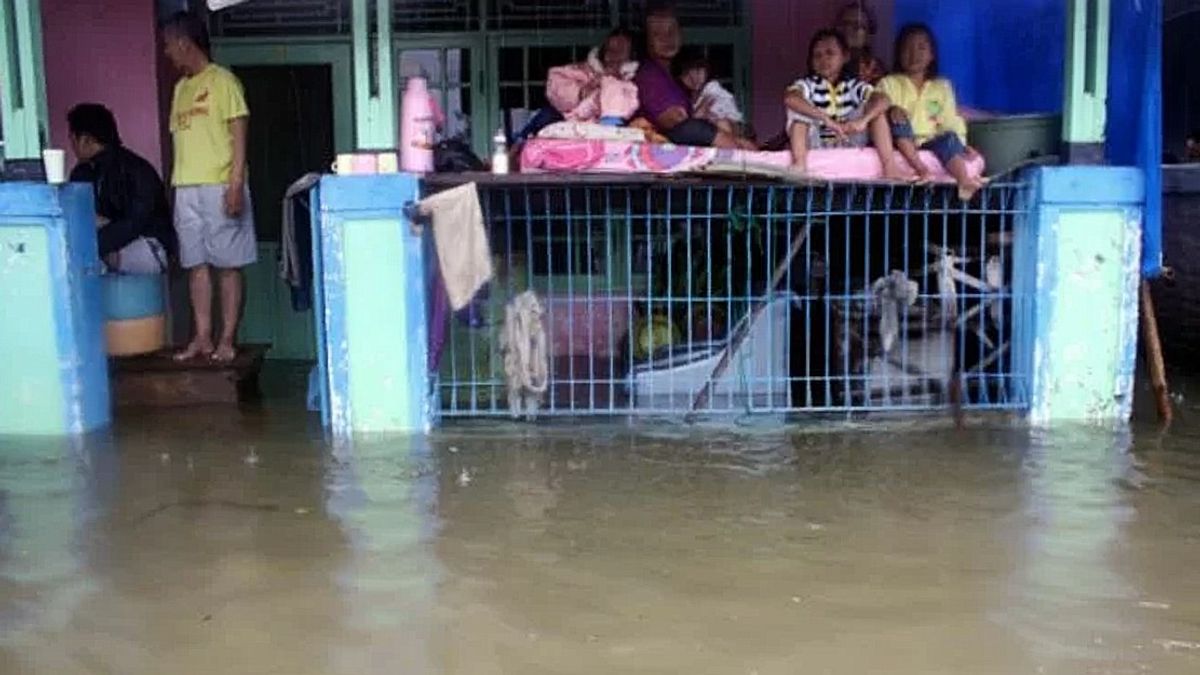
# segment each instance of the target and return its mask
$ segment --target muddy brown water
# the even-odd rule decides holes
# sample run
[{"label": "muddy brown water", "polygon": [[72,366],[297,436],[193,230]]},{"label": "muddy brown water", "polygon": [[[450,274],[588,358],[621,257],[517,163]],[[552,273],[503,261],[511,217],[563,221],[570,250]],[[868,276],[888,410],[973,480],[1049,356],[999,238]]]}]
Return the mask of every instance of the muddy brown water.
[{"label": "muddy brown water", "polygon": [[1144,422],[1127,431],[1078,427],[1039,431],[991,418],[962,431],[904,421],[859,422],[851,432],[780,425],[777,420],[730,420],[732,426],[659,423],[456,424],[427,439],[371,439],[331,448],[305,415],[285,404],[235,416],[218,408],[125,416],[111,434],[71,443],[0,439],[0,673],[277,673],[647,674],[936,673],[1200,673],[1200,406],[1182,401],[1179,423],[1165,435]]}]

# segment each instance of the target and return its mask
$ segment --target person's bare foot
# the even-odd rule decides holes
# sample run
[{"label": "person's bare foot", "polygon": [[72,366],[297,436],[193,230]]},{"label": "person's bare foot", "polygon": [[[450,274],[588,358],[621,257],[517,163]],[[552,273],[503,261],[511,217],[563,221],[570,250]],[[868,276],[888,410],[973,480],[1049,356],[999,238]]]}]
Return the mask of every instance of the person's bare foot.
[{"label": "person's bare foot", "polygon": [[220,363],[231,363],[237,358],[237,352],[233,344],[222,342],[211,354],[210,358],[214,361]]},{"label": "person's bare foot", "polygon": [[902,171],[894,164],[883,165],[883,178],[888,181],[905,182],[911,183],[916,181],[917,178]]},{"label": "person's bare foot", "polygon": [[958,197],[964,202],[970,202],[980,190],[984,187],[985,183],[982,179],[977,178],[973,178],[959,185],[958,190]]},{"label": "person's bare foot", "polygon": [[916,171],[916,176],[913,181],[916,185],[920,185],[922,186],[931,184],[934,180],[931,172],[926,168],[922,167]]},{"label": "person's bare foot", "polygon": [[791,173],[802,176],[807,175],[807,167],[806,163],[794,162],[787,168]]},{"label": "person's bare foot", "polygon": [[180,362],[189,361],[197,358],[208,357],[212,355],[214,351],[213,344],[209,341],[197,337],[191,341],[185,349],[176,353],[173,357],[175,361]]}]

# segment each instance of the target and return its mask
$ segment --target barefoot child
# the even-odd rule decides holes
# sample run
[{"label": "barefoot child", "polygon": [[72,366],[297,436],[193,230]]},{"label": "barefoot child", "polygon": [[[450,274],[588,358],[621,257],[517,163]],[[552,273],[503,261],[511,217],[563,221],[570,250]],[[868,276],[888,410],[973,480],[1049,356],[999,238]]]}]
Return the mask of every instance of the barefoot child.
[{"label": "barefoot child", "polygon": [[693,116],[710,121],[720,130],[730,134],[740,135],[745,119],[737,104],[734,96],[716,80],[712,78],[709,62],[701,56],[691,55],[680,60],[677,70],[677,76],[681,84],[691,97],[693,109]]},{"label": "barefoot child", "polygon": [[[939,76],[937,45],[931,30],[923,24],[911,24],[904,27],[897,38],[895,62],[897,72],[882,79],[876,87],[876,97],[886,102],[887,116],[896,148],[917,173],[920,181],[929,181],[930,173],[919,157],[919,148],[931,151],[958,183],[960,199],[970,200],[984,184],[983,180],[971,173],[968,163],[978,157],[978,152],[966,145],[966,123],[958,112],[954,90],[950,81]],[[885,164],[893,161],[890,148],[880,148]]]},{"label": "barefoot child", "polygon": [[[855,77],[847,77],[846,66],[850,54],[843,36],[832,30],[821,30],[813,37],[809,51],[809,74],[795,82],[787,91],[785,98],[787,113],[787,131],[792,152],[794,170],[802,173],[807,170],[808,151],[812,149],[839,147],[866,147],[868,128],[873,138],[890,133],[883,113],[886,109],[886,101],[872,99],[873,86]],[[897,178],[893,171],[888,177]],[[885,145],[891,146],[890,138]]]}]

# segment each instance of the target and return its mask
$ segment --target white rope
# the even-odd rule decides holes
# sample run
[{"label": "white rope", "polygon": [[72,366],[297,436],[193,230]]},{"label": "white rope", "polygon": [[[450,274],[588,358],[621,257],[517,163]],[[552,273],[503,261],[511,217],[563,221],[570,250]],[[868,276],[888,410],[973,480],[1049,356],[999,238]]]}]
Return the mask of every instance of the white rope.
[{"label": "white rope", "polygon": [[880,317],[879,331],[884,355],[890,353],[899,336],[900,330],[900,311],[913,306],[918,298],[919,288],[917,282],[911,280],[901,271],[893,270],[890,275],[879,279],[872,285],[871,292],[879,307]]},{"label": "white rope", "polygon": [[500,344],[504,357],[504,367],[509,393],[509,406],[514,417],[533,417],[541,406],[542,398],[549,386],[549,346],[543,318],[545,310],[534,291],[527,291],[512,299],[506,306],[504,323],[500,337]]}]

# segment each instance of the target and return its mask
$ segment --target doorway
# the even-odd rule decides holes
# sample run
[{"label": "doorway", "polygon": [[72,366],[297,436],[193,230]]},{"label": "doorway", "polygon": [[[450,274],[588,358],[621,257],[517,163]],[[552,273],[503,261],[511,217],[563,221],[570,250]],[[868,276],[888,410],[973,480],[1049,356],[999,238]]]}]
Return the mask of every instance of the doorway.
[{"label": "doorway", "polygon": [[263,66],[234,66],[232,70],[242,82],[251,117],[247,159],[250,170],[248,178],[253,197],[257,230],[260,242],[279,242],[282,223],[280,204],[288,186],[298,178],[309,172],[327,172],[334,154],[332,73],[328,65],[267,65]]}]

